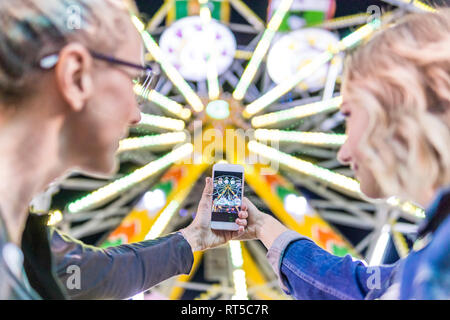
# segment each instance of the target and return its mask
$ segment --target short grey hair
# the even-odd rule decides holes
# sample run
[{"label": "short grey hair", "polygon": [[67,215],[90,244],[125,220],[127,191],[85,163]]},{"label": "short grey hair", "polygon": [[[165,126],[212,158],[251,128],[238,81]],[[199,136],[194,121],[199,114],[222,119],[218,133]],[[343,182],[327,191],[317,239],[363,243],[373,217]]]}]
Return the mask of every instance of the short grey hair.
[{"label": "short grey hair", "polygon": [[58,52],[69,42],[77,41],[85,45],[90,49],[112,52],[117,48],[124,35],[124,19],[129,18],[127,8],[122,0],[16,0],[12,1],[0,1],[0,104],[6,105],[30,94],[33,88],[33,77],[36,73],[38,61],[46,55]]}]

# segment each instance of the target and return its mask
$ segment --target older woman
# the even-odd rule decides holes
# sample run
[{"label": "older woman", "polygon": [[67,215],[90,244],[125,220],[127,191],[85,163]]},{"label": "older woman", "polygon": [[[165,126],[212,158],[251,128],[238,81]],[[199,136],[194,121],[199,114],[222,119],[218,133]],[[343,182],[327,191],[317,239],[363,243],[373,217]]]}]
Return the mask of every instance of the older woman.
[{"label": "older woman", "polygon": [[[151,70],[143,65],[143,49],[140,36],[132,23],[128,12],[119,0],[17,0],[0,2],[0,250],[0,298],[50,299],[79,298],[127,298],[171,276],[190,272],[193,260],[192,251],[202,250],[219,245],[236,236],[239,232],[212,232],[209,226],[211,207],[211,181],[207,184],[194,222],[183,231],[154,240],[102,250],[86,245],[60,233],[54,229],[47,230],[45,217],[28,216],[28,206],[33,197],[44,190],[48,184],[67,172],[75,169],[88,173],[105,176],[111,174],[116,168],[115,154],[121,138],[126,135],[128,127],[140,121],[140,114],[133,90],[133,81],[142,75],[151,76]],[[67,269],[72,266],[80,267],[80,285],[63,288],[69,275]],[[53,271],[57,271],[63,282],[57,280]]]},{"label": "older woman", "polygon": [[353,261],[349,255],[343,258],[331,255],[303,236],[287,229],[273,218],[260,212],[253,204],[246,200],[249,216],[248,236],[259,237],[269,250],[268,257],[280,279],[282,288],[297,299],[372,299],[379,298],[402,299],[450,299],[450,293],[450,157],[450,11],[446,9],[439,12],[410,15],[395,25],[381,32],[351,55],[347,61],[343,86],[344,101],[341,112],[346,116],[347,140],[337,156],[342,163],[349,164],[360,182],[362,192],[370,198],[383,198],[395,196],[418,203],[427,208],[425,222],[420,226],[419,237],[426,239],[426,246],[393,265],[367,268],[361,261]]}]

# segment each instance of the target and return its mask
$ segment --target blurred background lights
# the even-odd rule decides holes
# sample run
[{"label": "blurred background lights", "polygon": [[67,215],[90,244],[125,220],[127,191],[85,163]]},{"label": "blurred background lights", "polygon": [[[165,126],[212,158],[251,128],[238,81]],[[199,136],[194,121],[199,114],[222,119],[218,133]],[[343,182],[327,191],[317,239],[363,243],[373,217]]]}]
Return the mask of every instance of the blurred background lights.
[{"label": "blurred background lights", "polygon": [[284,207],[287,212],[297,217],[301,217],[308,213],[310,211],[306,198],[302,196],[298,196],[294,194],[288,194],[284,199]]},{"label": "blurred background lights", "polygon": [[143,206],[151,213],[155,213],[161,209],[163,208],[166,203],[166,196],[164,192],[160,189],[155,189],[157,190],[147,192],[145,193],[143,199],[142,197]]},{"label": "blurred background lights", "polygon": [[63,220],[63,215],[61,211],[59,210],[54,210],[49,213],[49,219],[47,223],[49,226],[53,226],[57,224]]}]

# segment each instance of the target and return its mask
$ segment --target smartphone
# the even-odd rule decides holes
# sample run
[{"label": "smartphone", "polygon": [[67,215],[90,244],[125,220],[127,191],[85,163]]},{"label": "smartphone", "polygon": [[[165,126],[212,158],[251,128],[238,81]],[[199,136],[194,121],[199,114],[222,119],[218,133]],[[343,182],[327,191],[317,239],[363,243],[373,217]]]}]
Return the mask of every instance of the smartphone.
[{"label": "smartphone", "polygon": [[239,226],[235,222],[241,209],[244,185],[244,167],[240,165],[221,163],[213,165],[213,182],[212,211],[211,228],[217,230],[228,230],[235,231],[239,230]]}]

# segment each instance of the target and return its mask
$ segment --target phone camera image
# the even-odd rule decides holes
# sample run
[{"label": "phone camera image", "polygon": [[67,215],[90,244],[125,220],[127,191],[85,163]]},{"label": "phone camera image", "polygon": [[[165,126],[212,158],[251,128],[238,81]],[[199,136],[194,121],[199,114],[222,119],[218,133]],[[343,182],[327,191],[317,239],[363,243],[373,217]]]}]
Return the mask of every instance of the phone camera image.
[{"label": "phone camera image", "polygon": [[215,171],[213,183],[214,186],[213,191],[213,199],[212,210],[213,214],[212,219],[213,221],[234,222],[238,216],[241,207],[242,197],[242,173],[238,172]]}]

